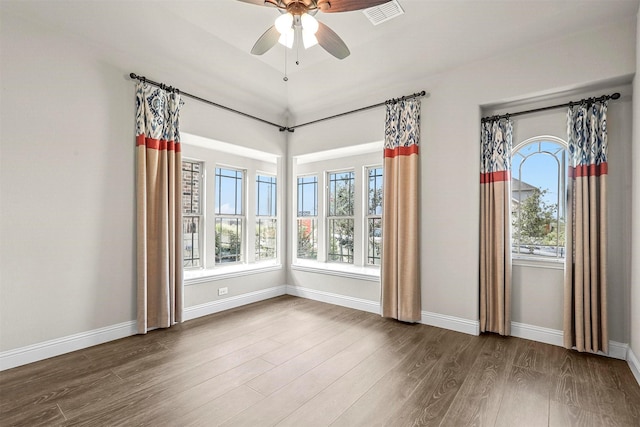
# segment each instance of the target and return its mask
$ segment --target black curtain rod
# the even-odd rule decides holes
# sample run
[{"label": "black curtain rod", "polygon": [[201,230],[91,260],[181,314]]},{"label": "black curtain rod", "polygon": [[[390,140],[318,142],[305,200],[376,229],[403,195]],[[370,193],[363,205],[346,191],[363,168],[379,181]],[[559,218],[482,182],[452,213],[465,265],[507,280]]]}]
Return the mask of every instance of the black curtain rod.
[{"label": "black curtain rod", "polygon": [[139,76],[134,73],[129,73],[130,78],[139,80],[139,81],[150,84],[171,92],[175,92],[185,96],[213,106],[227,110],[261,122],[278,128],[281,132],[288,129],[285,127],[251,115],[216,103],[192,94],[185,92],[173,87],[148,79],[143,76]]},{"label": "black curtain rod", "polygon": [[385,105],[391,103],[395,103],[414,98],[427,95],[426,94],[425,90],[411,95],[391,99],[384,102],[343,113],[290,127],[282,126],[237,110],[224,106],[192,94],[180,90],[171,86],[148,79],[143,76],[139,76],[134,73],[129,73],[130,78],[159,87],[164,90],[178,93],[185,96],[213,106],[227,110],[278,128],[282,132],[284,131],[293,132],[296,128],[312,124],[350,114]]},{"label": "black curtain rod", "polygon": [[324,121],[359,112],[374,108],[388,104],[391,104],[414,98],[425,96],[427,92],[423,91],[416,93],[398,98],[393,98],[380,103],[357,109],[312,121],[286,128],[287,131],[292,132],[297,128]]},{"label": "black curtain rod", "polygon": [[620,98],[621,94],[616,92],[610,95],[603,95],[599,97],[595,97],[583,99],[579,101],[572,101],[567,103],[533,109],[511,113],[506,113],[506,114],[483,117],[481,120],[482,123],[489,121],[495,120],[539,112],[554,109],[567,107],[571,107],[575,105],[588,104],[592,104],[596,102],[600,102],[605,101],[611,99],[616,100]]}]

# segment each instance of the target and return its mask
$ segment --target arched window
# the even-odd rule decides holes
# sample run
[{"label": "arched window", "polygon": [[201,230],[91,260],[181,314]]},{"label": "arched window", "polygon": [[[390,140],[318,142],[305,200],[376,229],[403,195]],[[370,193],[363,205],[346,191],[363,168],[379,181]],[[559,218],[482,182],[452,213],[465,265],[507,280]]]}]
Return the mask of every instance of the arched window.
[{"label": "arched window", "polygon": [[544,259],[564,259],[565,245],[566,184],[567,180],[567,143],[561,139],[549,136],[542,136],[529,139],[518,144],[512,150],[512,253],[517,257]]}]

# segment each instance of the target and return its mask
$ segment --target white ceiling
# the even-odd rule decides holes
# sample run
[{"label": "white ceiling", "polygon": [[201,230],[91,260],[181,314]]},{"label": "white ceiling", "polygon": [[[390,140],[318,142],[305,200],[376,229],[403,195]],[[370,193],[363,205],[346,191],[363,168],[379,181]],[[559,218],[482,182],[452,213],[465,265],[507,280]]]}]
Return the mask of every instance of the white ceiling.
[{"label": "white ceiling", "polygon": [[635,17],[639,0],[445,0],[399,0],[406,14],[374,27],[361,11],[329,14],[318,13],[317,18],[337,32],[350,48],[352,54],[341,62],[317,46],[299,53],[300,65],[295,65],[296,51],[289,51],[287,65],[289,81],[284,83],[285,48],[278,45],[261,57],[249,53],[256,39],[271,25],[279,13],[274,9],[245,3],[235,0],[183,1],[14,1],[0,0],[3,18],[16,15],[67,36],[82,39],[112,64],[228,106],[280,123],[288,116],[291,125],[429,88],[416,86],[416,81],[427,82],[447,70],[488,57],[546,42],[564,34],[576,33],[588,28]]}]

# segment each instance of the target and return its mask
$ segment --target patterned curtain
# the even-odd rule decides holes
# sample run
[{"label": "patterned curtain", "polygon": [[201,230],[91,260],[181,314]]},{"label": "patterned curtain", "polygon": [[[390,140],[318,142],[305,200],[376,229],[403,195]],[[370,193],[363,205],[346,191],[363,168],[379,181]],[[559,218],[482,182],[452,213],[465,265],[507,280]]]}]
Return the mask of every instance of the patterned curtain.
[{"label": "patterned curtain", "polygon": [[511,311],[511,276],[512,272],[511,255],[511,178],[512,123],[510,119],[501,119],[482,123],[481,140],[480,212],[480,332],[493,332],[503,335],[510,335]]},{"label": "patterned curtain", "polygon": [[146,333],[149,329],[169,327],[182,320],[182,290],[181,201],[181,158],[179,136],[179,110],[183,103],[179,94],[138,82],[136,97],[136,130],[137,170],[136,174],[137,218],[137,321],[138,333]]},{"label": "patterned curtain", "polygon": [[419,189],[419,160],[420,114],[421,104],[419,99],[412,99],[387,104],[385,129],[383,203],[382,229],[381,290],[382,316],[415,323],[421,319],[419,227],[420,196]]},{"label": "patterned curtain", "polygon": [[580,351],[596,352],[601,351],[608,353],[607,303],[606,291],[607,285],[607,229],[606,186],[608,169],[607,162],[607,135],[606,122],[607,102],[589,104],[569,107],[567,120],[569,153],[569,169],[566,238],[567,242],[564,299],[564,344],[566,348],[576,347]]}]

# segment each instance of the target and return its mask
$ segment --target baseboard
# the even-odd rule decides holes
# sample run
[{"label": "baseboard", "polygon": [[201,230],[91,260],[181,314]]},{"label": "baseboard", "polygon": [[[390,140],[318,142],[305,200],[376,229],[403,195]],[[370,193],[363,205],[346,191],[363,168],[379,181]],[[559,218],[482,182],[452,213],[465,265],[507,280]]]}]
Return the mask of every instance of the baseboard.
[{"label": "baseboard", "polygon": [[[9,369],[93,346],[137,334],[136,320],[68,336],[7,351],[0,353],[0,371]],[[242,295],[232,297],[196,306],[185,308],[183,314],[183,320],[188,320],[271,298],[286,294],[286,286],[283,285]]]},{"label": "baseboard", "polygon": [[[377,314],[381,314],[381,307],[379,302],[362,299],[298,286],[293,286],[289,285],[287,288],[287,294],[294,296],[305,298],[350,308]],[[422,311],[420,323],[443,328],[473,335],[478,335],[479,331],[479,322],[430,312]]]},{"label": "baseboard", "polygon": [[[563,331],[515,322],[511,322],[511,335],[515,337],[526,339],[562,347],[564,346],[563,335]],[[627,344],[617,342],[613,341],[609,341],[609,354],[599,352],[601,355],[617,359],[627,360],[629,348]]]},{"label": "baseboard", "polygon": [[133,335],[137,333],[136,320],[122,323],[64,337],[39,343],[0,353],[0,371],[20,366],[100,344]]},{"label": "baseboard", "polygon": [[[130,321],[106,327],[3,352],[0,352],[0,371],[9,369],[129,336],[137,334],[136,321]],[[298,286],[282,285],[185,308],[183,314],[183,320],[186,321],[249,304],[284,295],[290,295],[346,307],[380,315],[381,309],[379,302],[316,290]],[[447,315],[422,311],[420,323],[473,335],[479,335],[479,322]],[[513,321],[511,327],[512,336],[559,346],[563,346],[563,331],[514,322]],[[610,341],[608,357],[626,360],[637,381],[640,385],[640,361],[627,344]]]},{"label": "baseboard", "polygon": [[473,335],[479,335],[479,322],[462,318],[430,312],[422,311],[421,314],[421,323],[428,325],[442,328],[468,334]]},{"label": "baseboard", "polygon": [[379,302],[372,301],[323,291],[297,286],[287,285],[287,294],[294,296],[332,304],[359,310],[376,314],[380,314],[380,306]]},{"label": "baseboard", "polygon": [[636,355],[634,353],[631,348],[629,348],[627,354],[627,359],[626,359],[631,370],[635,378],[639,385],[640,385],[640,361]]},{"label": "baseboard", "polygon": [[558,330],[515,322],[511,322],[511,336],[548,344],[558,346],[563,346],[563,332]]},{"label": "baseboard", "polygon": [[238,307],[287,294],[287,285],[282,285],[244,294],[210,302],[190,307],[185,308],[183,312],[183,321],[186,321]]},{"label": "baseboard", "polygon": [[606,354],[599,352],[603,355],[616,359],[627,360],[629,351],[630,350],[628,344],[613,341],[609,341],[609,354]]}]

